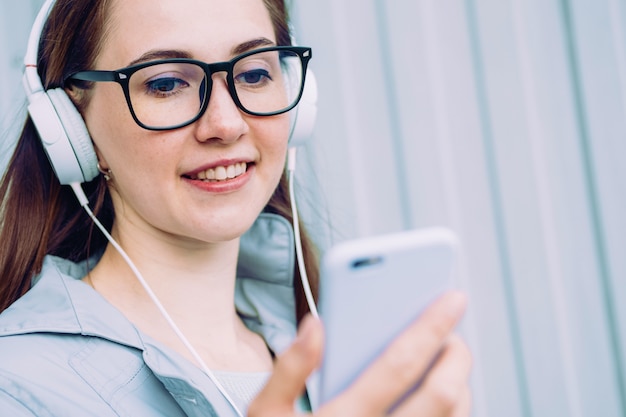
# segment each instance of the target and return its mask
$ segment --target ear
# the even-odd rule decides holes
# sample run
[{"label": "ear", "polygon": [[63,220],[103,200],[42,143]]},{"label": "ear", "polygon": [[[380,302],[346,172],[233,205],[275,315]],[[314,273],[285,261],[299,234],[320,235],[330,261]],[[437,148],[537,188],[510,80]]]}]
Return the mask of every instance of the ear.
[{"label": "ear", "polygon": [[96,155],[99,167],[103,169],[109,169],[109,165],[106,159],[102,153],[99,149],[94,142],[94,148]]},{"label": "ear", "polygon": [[90,90],[85,88],[80,88],[74,85],[65,86],[64,90],[67,95],[80,113],[83,114],[83,110],[90,97]]}]

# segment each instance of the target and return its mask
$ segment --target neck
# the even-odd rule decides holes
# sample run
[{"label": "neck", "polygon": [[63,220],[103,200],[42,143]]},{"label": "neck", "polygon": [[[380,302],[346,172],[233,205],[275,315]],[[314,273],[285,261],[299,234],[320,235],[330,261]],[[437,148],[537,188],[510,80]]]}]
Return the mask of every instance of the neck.
[{"label": "neck", "polygon": [[[160,241],[153,241],[148,244],[123,237],[117,237],[118,241],[162,304],[178,316],[184,311],[194,314],[202,313],[222,316],[233,311],[234,289],[239,239],[215,244],[185,245]],[[116,290],[115,294],[110,294],[118,298],[128,298],[135,302],[152,301],[129,266],[116,249],[109,245],[99,263],[90,276],[93,283],[103,290],[107,288]]]},{"label": "neck", "polygon": [[[142,239],[116,234],[119,242],[169,315],[192,345],[200,354],[209,367],[217,369],[240,370],[267,370],[269,354],[259,337],[253,334],[245,327],[235,311],[234,296],[239,239],[214,244],[183,242],[172,239]],[[143,332],[164,343],[194,362],[189,352],[171,329],[142,285],[117,250],[109,245],[100,262],[85,280],[123,313]]]}]

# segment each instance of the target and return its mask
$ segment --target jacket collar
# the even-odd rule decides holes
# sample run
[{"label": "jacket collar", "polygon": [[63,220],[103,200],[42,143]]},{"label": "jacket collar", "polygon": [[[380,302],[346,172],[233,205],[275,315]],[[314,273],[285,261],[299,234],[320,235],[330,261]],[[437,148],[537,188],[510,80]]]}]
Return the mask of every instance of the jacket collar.
[{"label": "jacket collar", "polygon": [[58,257],[48,256],[44,261],[41,274],[34,279],[32,289],[0,315],[0,336],[7,335],[45,332],[49,333],[80,334],[105,338],[121,344],[139,348],[141,344],[139,336],[133,325],[116,309],[90,287],[79,279],[87,273],[87,262],[76,264]]},{"label": "jacket collar", "polygon": [[[95,265],[95,261],[75,263],[57,257],[49,256],[45,259],[41,274],[34,279],[32,289],[0,316],[0,335],[21,334],[43,332],[79,334],[99,337],[143,350],[143,339],[134,326],[115,308],[90,287],[79,280]],[[293,231],[288,221],[278,215],[262,213],[247,233],[242,238],[237,273],[235,304],[248,327],[262,335],[271,349],[279,354],[290,344],[296,333],[295,300],[293,288],[294,253],[293,246]]]},{"label": "jacket collar", "polygon": [[[97,337],[140,350],[149,367],[158,375],[173,375],[178,373],[178,378],[162,378],[163,383],[172,385],[170,389],[176,392],[178,383],[187,391],[188,382],[184,376],[200,370],[188,366],[184,372],[177,372],[175,367],[162,362],[171,356],[154,354],[165,347],[139,332],[132,323],[95,291],[81,280],[96,263],[97,259],[77,264],[57,257],[49,256],[45,259],[41,274],[34,279],[32,289],[0,315],[0,336],[34,333],[78,334]],[[236,308],[248,327],[261,335],[274,353],[279,354],[291,344],[296,333],[295,299],[293,284],[293,274],[295,262],[294,239],[291,224],[281,216],[263,212],[248,232],[242,237],[238,262],[235,298]],[[211,397],[212,405],[225,410],[230,408],[222,396],[217,394],[214,385],[205,388],[210,391],[195,401],[207,401],[205,397]],[[314,408],[317,404],[318,375],[314,374],[307,383],[307,392]]]}]

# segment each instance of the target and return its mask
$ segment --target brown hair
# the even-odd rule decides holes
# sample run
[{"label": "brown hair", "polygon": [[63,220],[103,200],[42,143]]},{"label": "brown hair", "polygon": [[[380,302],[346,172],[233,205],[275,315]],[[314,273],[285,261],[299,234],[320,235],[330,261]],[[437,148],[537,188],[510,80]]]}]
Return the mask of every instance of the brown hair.
[{"label": "brown hair", "polygon": [[[15,150],[0,184],[0,285],[0,313],[29,290],[33,277],[40,273],[45,255],[55,255],[74,261],[82,261],[103,250],[107,242],[100,232],[94,232],[93,222],[83,211],[69,187],[60,185],[49,163],[31,119],[27,118]],[[51,12],[41,37],[38,64],[39,74],[46,89],[62,86],[64,78],[73,72],[92,67],[104,38],[109,0],[58,0]],[[100,176],[83,186],[94,212],[109,230],[113,224],[114,214],[111,199],[104,178]],[[271,16],[278,45],[290,45],[287,10],[283,0],[263,0]],[[265,210],[282,216],[292,221],[287,181],[284,173]],[[318,259],[315,245],[302,226],[303,249],[308,275],[315,295],[318,287]],[[294,287],[298,321],[308,309],[296,267],[294,271]],[[79,102],[77,107],[81,108],[87,103]]]}]

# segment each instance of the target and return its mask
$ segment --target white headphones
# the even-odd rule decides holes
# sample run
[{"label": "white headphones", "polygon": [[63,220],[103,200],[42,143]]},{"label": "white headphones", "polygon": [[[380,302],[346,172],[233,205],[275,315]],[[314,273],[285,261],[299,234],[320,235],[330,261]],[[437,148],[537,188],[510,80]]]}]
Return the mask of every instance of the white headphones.
[{"label": "white headphones", "polygon": [[[45,91],[37,70],[37,62],[40,40],[48,15],[57,0],[46,0],[33,24],[24,61],[25,66],[23,84],[28,101],[28,111],[40,137],[51,164],[61,184],[81,183],[90,181],[98,175],[97,158],[89,133],[82,117],[62,87]],[[311,135],[316,116],[317,87],[313,73],[307,69],[305,85],[301,100],[296,108],[291,111],[292,123],[290,138],[290,146],[299,146],[305,143],[307,138]]]},{"label": "white headphones", "polygon": [[[289,144],[292,148],[304,145],[311,135],[313,131],[317,113],[317,85],[315,75],[311,69],[307,67],[304,89],[300,100],[297,106],[290,113],[292,119]],[[292,36],[292,44],[296,44]]]},{"label": "white headphones", "polygon": [[38,132],[51,164],[61,184],[80,183],[90,181],[98,175],[97,164],[97,158],[87,129],[81,116],[63,89],[58,88],[45,91],[37,71],[37,61],[40,39],[46,20],[55,0],[47,0],[40,11],[34,23],[28,43],[24,62],[25,66],[23,84],[29,102],[28,109],[29,113]]}]

